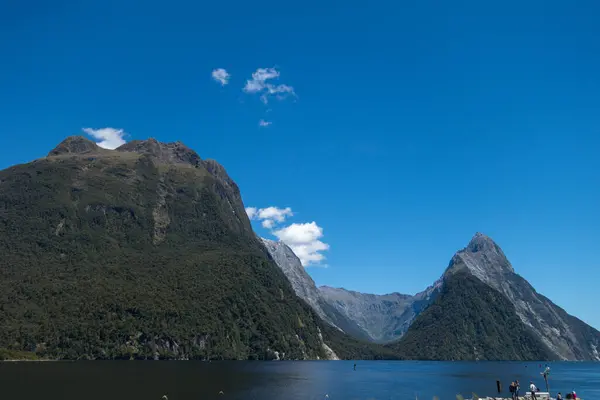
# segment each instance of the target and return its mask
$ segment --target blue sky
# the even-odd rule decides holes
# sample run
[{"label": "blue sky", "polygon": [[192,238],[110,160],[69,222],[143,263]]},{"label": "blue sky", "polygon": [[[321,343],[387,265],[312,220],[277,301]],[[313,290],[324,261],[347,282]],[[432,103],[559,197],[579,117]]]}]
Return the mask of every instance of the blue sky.
[{"label": "blue sky", "polygon": [[[98,2],[60,0],[55,2],[1,2],[0,12],[0,168],[42,157],[67,135],[82,134],[82,129],[122,128],[126,140],[154,137],[162,141],[184,141],[204,158],[217,158],[241,187],[246,207],[289,209],[267,230],[256,220],[256,231],[268,237],[274,231],[306,253],[306,259],[321,265],[308,268],[317,283],[370,292],[418,292],[440,276],[455,251],[465,246],[476,231],[487,233],[500,244],[518,272],[565,309],[600,329],[597,288],[600,281],[600,156],[600,3],[592,1],[483,2],[479,1],[333,2],[260,2],[106,1]],[[211,79],[213,69],[227,70],[227,85]],[[250,79],[252,92],[243,91]]]}]

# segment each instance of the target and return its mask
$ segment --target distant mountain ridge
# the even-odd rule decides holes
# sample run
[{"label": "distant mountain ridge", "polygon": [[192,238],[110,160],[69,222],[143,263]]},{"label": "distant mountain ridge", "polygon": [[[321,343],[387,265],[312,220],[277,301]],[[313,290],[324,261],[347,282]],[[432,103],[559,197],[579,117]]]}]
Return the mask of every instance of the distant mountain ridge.
[{"label": "distant mountain ridge", "polygon": [[[318,303],[325,321],[333,322],[332,313],[336,314],[336,326],[353,336],[379,343],[389,343],[388,347],[404,358],[431,359],[514,359],[600,360],[600,332],[569,314],[540,294],[524,279],[518,275],[500,247],[490,237],[477,232],[467,246],[454,255],[441,278],[424,291],[413,296],[398,293],[375,295],[324,286],[317,288],[312,280],[296,280],[295,291],[301,298],[309,285],[313,304]],[[283,265],[284,261],[279,259],[278,264],[287,276],[302,274],[308,275],[300,263]],[[282,242],[272,242],[272,247],[286,248]],[[459,304],[470,305],[463,309]]]},{"label": "distant mountain ridge", "polygon": [[306,301],[324,321],[350,335],[360,339],[382,344],[397,340],[406,332],[417,315],[433,301],[439,292],[442,283],[441,278],[425,290],[415,295],[409,295],[398,293],[393,293],[382,295],[368,294],[344,289],[325,286],[317,287],[291,248],[281,241],[275,241],[262,238],[264,244],[271,255],[290,281],[297,295]]},{"label": "distant mountain ridge", "polygon": [[319,291],[323,300],[350,321],[354,321],[370,340],[377,343],[386,343],[400,338],[408,329],[412,322],[421,311],[431,303],[439,291],[440,282],[436,282],[424,291],[412,296],[398,293],[393,293],[382,295],[366,294],[349,290],[324,286],[319,287]]}]

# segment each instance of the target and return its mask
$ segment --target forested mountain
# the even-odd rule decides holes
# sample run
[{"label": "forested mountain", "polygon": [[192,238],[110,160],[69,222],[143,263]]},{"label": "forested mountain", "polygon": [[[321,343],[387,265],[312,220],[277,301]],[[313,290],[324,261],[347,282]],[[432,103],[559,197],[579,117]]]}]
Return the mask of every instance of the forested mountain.
[{"label": "forested mountain", "polygon": [[163,358],[236,359],[309,359],[333,357],[324,345],[319,327],[322,323],[308,305],[294,294],[290,284],[253,232],[242,202],[239,189],[217,162],[203,159],[181,143],[160,143],[153,139],[128,143],[115,150],[105,150],[83,137],[69,137],[44,158],[0,171],[0,347],[12,351],[29,351],[43,357],[66,359]]}]

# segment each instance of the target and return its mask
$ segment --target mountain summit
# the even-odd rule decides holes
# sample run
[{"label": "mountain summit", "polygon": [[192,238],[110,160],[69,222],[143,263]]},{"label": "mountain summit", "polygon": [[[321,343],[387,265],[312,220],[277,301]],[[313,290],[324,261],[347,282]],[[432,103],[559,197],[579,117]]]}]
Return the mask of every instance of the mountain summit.
[{"label": "mountain summit", "polygon": [[471,273],[484,282],[501,281],[504,275],[514,273],[514,269],[502,250],[491,238],[484,234],[478,232],[473,237],[467,246],[463,249],[457,252],[452,258],[445,273],[455,273],[466,268]]},{"label": "mountain summit", "polygon": [[202,163],[200,156],[194,151],[180,142],[164,143],[160,142],[153,138],[145,140],[134,140],[124,144],[114,150],[108,150],[100,147],[92,141],[82,136],[70,136],[65,139],[54,149],[47,156],[81,155],[100,154],[106,156],[110,154],[117,156],[115,152],[126,153],[136,153],[140,155],[146,155],[163,164],[184,164],[197,167]]},{"label": "mountain summit", "polygon": [[70,136],[64,140],[47,155],[50,156],[55,156],[67,154],[86,154],[95,153],[101,151],[105,151],[92,141],[82,136]]}]

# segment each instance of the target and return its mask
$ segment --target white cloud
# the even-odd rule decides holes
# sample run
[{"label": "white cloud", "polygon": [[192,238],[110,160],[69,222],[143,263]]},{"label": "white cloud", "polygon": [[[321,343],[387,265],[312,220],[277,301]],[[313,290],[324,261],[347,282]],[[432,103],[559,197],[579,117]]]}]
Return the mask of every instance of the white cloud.
[{"label": "white cloud", "polygon": [[262,127],[267,127],[273,123],[271,121],[267,121],[263,119],[262,118],[259,122],[259,126]]},{"label": "white cloud", "polygon": [[247,207],[246,211],[250,219],[260,221],[262,226],[271,231],[271,234],[275,236],[291,248],[301,261],[303,266],[321,266],[326,257],[321,253],[329,249],[329,245],[320,240],[323,236],[323,229],[316,222],[304,223],[293,223],[287,226],[278,225],[286,221],[286,219],[295,215],[290,207],[280,208],[274,206],[265,208]]},{"label": "white cloud", "polygon": [[323,236],[323,230],[314,221],[310,223],[294,223],[284,228],[274,232],[277,237],[287,243],[288,242],[296,244],[313,242]]},{"label": "white cloud", "polygon": [[123,129],[119,129],[111,128],[107,127],[107,128],[96,129],[90,128],[83,128],[83,131],[90,136],[99,141],[97,144],[99,146],[106,149],[114,149],[126,143],[124,137],[126,134]]},{"label": "white cloud", "polygon": [[294,223],[286,227],[273,231],[273,235],[277,237],[291,248],[301,261],[303,266],[319,265],[326,257],[321,253],[329,249],[329,245],[321,241],[323,234],[323,229],[314,222],[307,223]]},{"label": "white cloud", "polygon": [[212,71],[212,78],[216,81],[220,83],[224,86],[228,84],[229,83],[230,75],[225,69],[221,68],[217,68]]},{"label": "white cloud", "polygon": [[254,207],[246,207],[246,209],[245,210],[250,220],[254,219],[254,218],[258,211],[258,209]]},{"label": "white cloud", "polygon": [[276,223],[274,220],[270,219],[264,219],[261,224],[264,228],[268,229],[272,229],[275,225]]},{"label": "white cloud", "polygon": [[274,79],[279,77],[280,73],[273,68],[258,68],[252,75],[252,79],[248,80],[243,90],[248,93],[254,93],[262,91],[266,86],[266,81],[270,79]]},{"label": "white cloud", "polygon": [[246,208],[246,212],[249,218],[249,219],[262,221],[262,226],[266,228],[270,229],[274,227],[276,223],[282,223],[289,217],[294,215],[292,210],[290,207],[282,208],[274,207],[273,206],[264,208],[248,207]]},{"label": "white cloud", "polygon": [[261,97],[260,97],[263,103],[267,104],[270,96],[276,96],[277,99],[282,100],[286,98],[288,94],[294,96],[296,95],[293,87],[288,85],[282,84],[276,85],[267,81],[274,79],[278,79],[281,73],[274,68],[258,68],[252,75],[252,79],[247,80],[246,84],[243,89],[244,92],[252,94],[255,93],[262,93]]},{"label": "white cloud", "polygon": [[272,207],[262,208],[257,211],[256,218],[261,220],[266,219],[272,219],[280,223],[284,222],[286,218],[294,215],[290,207],[282,208],[275,207],[271,206]]}]

